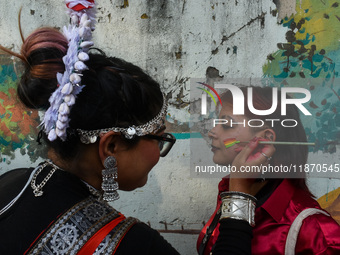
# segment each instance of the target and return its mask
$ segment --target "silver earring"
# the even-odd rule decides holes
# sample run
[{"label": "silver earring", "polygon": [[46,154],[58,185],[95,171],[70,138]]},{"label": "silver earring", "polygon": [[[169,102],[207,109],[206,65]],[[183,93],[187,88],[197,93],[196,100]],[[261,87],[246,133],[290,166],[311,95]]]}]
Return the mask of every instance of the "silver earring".
[{"label": "silver earring", "polygon": [[104,165],[105,169],[102,170],[102,184],[103,196],[103,200],[110,202],[119,199],[119,195],[117,191],[118,189],[118,182],[116,181],[118,173],[117,170],[117,163],[116,158],[112,156],[108,156],[104,161]]}]

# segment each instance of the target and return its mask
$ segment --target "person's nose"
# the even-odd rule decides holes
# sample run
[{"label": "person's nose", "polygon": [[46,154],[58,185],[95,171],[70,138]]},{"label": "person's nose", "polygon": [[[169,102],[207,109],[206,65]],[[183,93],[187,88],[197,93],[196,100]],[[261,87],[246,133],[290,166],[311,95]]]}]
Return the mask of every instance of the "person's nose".
[{"label": "person's nose", "polygon": [[217,133],[216,127],[212,128],[210,131],[209,129],[208,135],[210,139],[216,139],[217,137],[216,131]]}]

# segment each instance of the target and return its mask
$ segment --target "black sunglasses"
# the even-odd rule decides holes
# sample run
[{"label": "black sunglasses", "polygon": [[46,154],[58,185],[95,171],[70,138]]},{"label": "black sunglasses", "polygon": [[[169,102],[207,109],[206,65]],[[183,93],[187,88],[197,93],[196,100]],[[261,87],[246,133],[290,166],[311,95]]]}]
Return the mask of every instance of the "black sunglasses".
[{"label": "black sunglasses", "polygon": [[168,133],[164,133],[160,136],[148,134],[142,137],[145,137],[158,140],[158,143],[160,151],[160,157],[165,157],[171,149],[174,144],[175,144],[176,140],[176,139],[172,134]]}]

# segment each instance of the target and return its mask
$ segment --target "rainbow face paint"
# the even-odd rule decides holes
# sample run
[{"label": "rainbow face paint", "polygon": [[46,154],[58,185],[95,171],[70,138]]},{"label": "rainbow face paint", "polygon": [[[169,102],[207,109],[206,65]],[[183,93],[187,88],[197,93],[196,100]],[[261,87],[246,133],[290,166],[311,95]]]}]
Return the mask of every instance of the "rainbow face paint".
[{"label": "rainbow face paint", "polygon": [[225,139],[223,142],[226,148],[228,148],[238,143],[240,143],[240,141],[237,141],[236,138],[227,138],[229,139]]}]

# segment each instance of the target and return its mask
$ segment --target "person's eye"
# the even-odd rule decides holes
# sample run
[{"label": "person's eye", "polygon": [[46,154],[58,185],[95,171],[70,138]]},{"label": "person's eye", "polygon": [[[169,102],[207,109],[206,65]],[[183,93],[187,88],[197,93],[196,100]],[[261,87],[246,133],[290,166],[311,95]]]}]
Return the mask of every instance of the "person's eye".
[{"label": "person's eye", "polygon": [[226,129],[230,129],[232,127],[230,125],[226,124],[222,124],[222,128],[226,130]]}]

